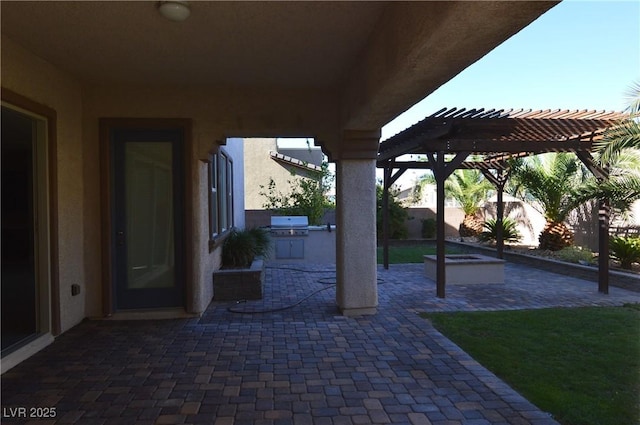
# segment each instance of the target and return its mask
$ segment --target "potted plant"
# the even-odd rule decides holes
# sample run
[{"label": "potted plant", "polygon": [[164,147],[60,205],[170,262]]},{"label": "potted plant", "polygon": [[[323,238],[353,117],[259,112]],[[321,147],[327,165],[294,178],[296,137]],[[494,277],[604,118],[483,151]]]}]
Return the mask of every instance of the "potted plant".
[{"label": "potted plant", "polygon": [[270,246],[270,238],[267,229],[253,228],[244,230],[232,229],[222,245],[222,266],[220,270],[214,272],[213,276],[214,294],[214,299],[218,301],[230,301],[262,299],[262,290],[264,278],[264,264],[263,259],[268,255]]}]

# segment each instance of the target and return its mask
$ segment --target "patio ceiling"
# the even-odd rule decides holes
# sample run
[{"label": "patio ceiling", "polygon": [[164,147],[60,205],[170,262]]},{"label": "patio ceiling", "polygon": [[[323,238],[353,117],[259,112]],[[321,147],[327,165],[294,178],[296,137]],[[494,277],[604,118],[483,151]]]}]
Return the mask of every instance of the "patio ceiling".
[{"label": "patio ceiling", "polygon": [[322,2],[310,1],[256,2],[190,1],[191,15],[185,22],[169,22],[158,13],[156,1],[4,1],[0,2],[2,34],[19,45],[89,85],[235,87],[246,91],[264,88],[305,93],[331,93],[336,99],[334,111],[339,114],[343,129],[378,129],[554,6],[558,1],[486,1],[380,2],[372,1]]},{"label": "patio ceiling", "polygon": [[[2,1],[2,32],[32,51],[90,83],[205,84],[261,85],[330,87],[345,75],[345,63],[363,47],[384,7],[384,3],[365,4],[336,2],[329,4],[310,2],[248,2],[190,1],[191,16],[183,22],[171,22],[160,16],[155,1],[57,1],[25,2]],[[329,45],[324,38],[329,34],[342,42]]]},{"label": "patio ceiling", "polygon": [[421,161],[396,161],[397,157],[407,154],[425,154],[438,152],[451,153],[463,152],[472,155],[480,155],[482,159],[463,162],[458,168],[504,168],[503,162],[508,158],[548,152],[590,152],[594,141],[601,139],[605,130],[628,116],[620,112],[553,110],[498,110],[443,108],[411,127],[382,142],[379,148],[378,167],[429,168],[429,163]]}]

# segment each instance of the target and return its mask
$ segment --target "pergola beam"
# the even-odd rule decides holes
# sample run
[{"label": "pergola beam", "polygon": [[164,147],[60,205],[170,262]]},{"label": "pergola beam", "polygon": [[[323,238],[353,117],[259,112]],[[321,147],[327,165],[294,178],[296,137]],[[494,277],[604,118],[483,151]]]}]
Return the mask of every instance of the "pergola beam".
[{"label": "pergola beam", "polygon": [[403,142],[403,143],[388,150],[378,155],[378,162],[395,158],[400,155],[405,154],[412,150],[418,149],[423,145],[425,141],[437,141],[441,138],[451,134],[452,127],[452,123],[446,123],[421,131],[417,131],[412,134],[407,134],[407,138]]},{"label": "pergola beam", "polygon": [[[430,139],[425,141],[419,146],[413,149],[411,153],[442,152],[451,153],[469,151],[475,153],[494,153],[498,152],[507,153],[513,153],[530,152],[534,153],[557,152],[567,152],[588,151],[592,149],[592,142],[589,140],[577,140],[555,141],[543,142],[539,141],[517,140],[485,140],[481,139],[477,140],[473,139],[469,140],[457,139],[453,140],[439,139]],[[380,159],[389,159],[386,153]]]},{"label": "pergola beam", "polygon": [[[607,171],[600,168],[590,155],[594,141],[599,140],[606,129],[624,119],[628,119],[628,115],[616,112],[552,110],[539,111],[525,110],[497,110],[444,108],[380,144],[377,166],[385,169],[385,184],[387,197],[391,179],[391,169],[432,169],[437,182],[437,297],[445,297],[444,264],[444,181],[456,168],[479,169],[498,188],[499,220],[503,219],[502,194],[508,173],[507,159],[551,152],[574,152],[599,180],[608,179]],[[599,231],[600,272],[599,292],[608,293],[608,245],[609,205],[608,200],[600,200]],[[425,154],[429,161],[396,161],[397,157],[406,154]],[[485,155],[483,161],[464,161],[469,154]],[[447,163],[444,156],[452,154],[455,158]],[[401,175],[396,173],[394,181]],[[495,175],[489,170],[496,170]]]},{"label": "pergola beam", "polygon": [[[388,161],[384,163],[378,162],[378,168],[386,168],[399,169],[403,168],[408,169],[432,169],[430,162],[428,161]],[[506,169],[509,167],[502,161],[463,161],[456,169],[496,169],[494,170],[502,169]]]}]

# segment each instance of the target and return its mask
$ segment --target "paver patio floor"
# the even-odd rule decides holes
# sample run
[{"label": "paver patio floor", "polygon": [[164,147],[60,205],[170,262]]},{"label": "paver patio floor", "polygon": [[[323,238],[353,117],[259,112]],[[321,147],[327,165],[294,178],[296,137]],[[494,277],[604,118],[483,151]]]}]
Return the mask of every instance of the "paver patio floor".
[{"label": "paver patio floor", "polygon": [[[507,263],[505,285],[448,286],[446,299],[435,298],[435,283],[422,276],[422,265],[392,265],[390,270],[379,269],[379,314],[357,318],[340,317],[335,304],[334,273],[326,266],[268,268],[264,301],[235,304],[213,302],[201,318],[152,321],[86,321],[57,338],[52,345],[2,376],[3,423],[71,424],[186,424],[251,425],[428,424],[556,424],[548,414],[539,410],[450,342],[416,314],[422,311],[535,308],[558,306],[617,305],[640,302],[640,294],[614,287],[607,296],[597,293],[597,284]],[[56,419],[33,421],[5,417],[11,407],[56,407]],[[266,309],[279,311],[259,313]]]}]

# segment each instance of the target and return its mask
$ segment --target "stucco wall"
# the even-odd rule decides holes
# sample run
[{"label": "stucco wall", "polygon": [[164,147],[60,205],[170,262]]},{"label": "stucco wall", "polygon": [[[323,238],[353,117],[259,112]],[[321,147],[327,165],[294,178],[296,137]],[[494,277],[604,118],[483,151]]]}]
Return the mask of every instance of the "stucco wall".
[{"label": "stucco wall", "polygon": [[[270,88],[246,90],[232,87],[184,87],[100,85],[77,81],[72,76],[31,54],[3,36],[2,41],[2,86],[52,108],[58,113],[58,171],[60,282],[62,331],[66,330],[86,317],[102,317],[102,298],[101,229],[99,119],[108,117],[131,118],[191,118],[193,125],[193,148],[191,181],[194,195],[192,235],[194,240],[192,264],[198,288],[191,301],[198,311],[202,311],[208,302],[205,286],[210,285],[210,271],[220,266],[220,249],[209,252],[208,238],[201,235],[207,224],[201,219],[207,208],[207,179],[202,176],[200,160],[206,159],[210,151],[230,137],[280,136],[285,137],[306,136],[313,137],[320,142],[340,140],[341,134],[338,130],[337,97],[326,90],[305,91]],[[242,190],[242,160],[235,159],[236,190]],[[235,214],[236,224],[242,227],[244,223],[243,206],[236,203]],[[242,156],[242,147],[230,141],[226,149],[234,156]],[[81,295],[71,297],[71,285],[78,283],[82,289]],[[235,196],[238,201],[244,200],[244,196]]]},{"label": "stucco wall", "polygon": [[[202,282],[199,291],[195,291],[193,300],[194,310],[199,311],[204,311],[210,302],[213,296],[213,287],[211,279],[212,272],[220,267],[221,252],[219,248],[213,253],[209,253],[208,202],[208,195],[207,191],[198,191],[193,194],[198,200],[195,204],[199,206],[194,209],[194,222],[202,225],[196,226],[197,231],[194,235],[194,243],[197,247],[197,256],[200,258],[210,258],[210,261],[194,264],[193,275],[197,282]],[[208,163],[199,161],[197,169],[198,180],[202,186],[206,187],[208,180]],[[209,284],[206,284],[208,279]]]},{"label": "stucco wall", "polygon": [[263,205],[267,199],[259,194],[261,192],[260,185],[267,186],[270,177],[274,179],[279,188],[286,183],[286,179],[291,177],[290,172],[284,168],[284,166],[271,159],[269,155],[269,151],[277,151],[276,138],[254,138],[246,140],[244,168],[245,180],[245,205],[246,209],[263,209]]},{"label": "stucco wall", "polygon": [[[260,194],[262,191],[267,192],[266,188],[271,177],[276,185],[277,191],[285,194],[290,192],[290,185],[288,182],[301,177],[308,177],[308,173],[303,169],[277,161],[271,158],[270,151],[278,152],[276,138],[250,138],[245,140],[244,158],[245,158],[244,172],[245,176],[245,207],[249,210],[262,210],[264,205],[267,201],[266,197]],[[259,187],[264,186],[264,190]]]},{"label": "stucco wall", "polygon": [[[201,190],[193,194],[198,200],[194,203],[198,206],[194,211],[194,221],[197,231],[194,237],[194,244],[197,248],[199,258],[208,259],[194,265],[194,279],[200,283],[200,290],[194,292],[194,310],[201,313],[207,308],[213,297],[212,273],[221,267],[221,249],[218,245],[213,252],[209,252],[209,238],[208,217],[209,213],[208,202],[208,190]],[[234,204],[234,226],[242,228],[245,226],[243,187],[243,146],[242,139],[234,138],[228,138],[224,147],[225,152],[233,159]],[[199,187],[208,188],[208,163],[203,161],[198,161],[198,177]]]},{"label": "stucco wall", "polygon": [[233,203],[234,226],[240,228],[245,228],[245,216],[244,212],[245,208],[244,183],[244,168],[243,164],[244,154],[244,143],[242,138],[229,138],[226,143],[225,150],[230,155],[233,160],[233,182],[234,186]]},{"label": "stucco wall", "polygon": [[[206,275],[208,271],[219,265],[220,251],[209,252],[208,237],[208,195],[206,167],[200,160],[206,160],[209,152],[222,140],[220,133],[215,134],[206,124],[203,110],[197,111],[197,106],[191,104],[176,92],[152,95],[150,91],[114,91],[104,88],[87,88],[84,100],[84,135],[86,142],[85,182],[89,186],[88,195],[89,208],[96,213],[87,218],[90,229],[87,233],[93,237],[96,246],[100,246],[100,168],[88,164],[100,164],[99,141],[99,119],[104,117],[149,118],[193,118],[193,141],[192,174],[189,178],[193,186],[193,256],[190,260],[197,288],[194,292],[190,301],[196,311],[203,311],[210,300]],[[95,291],[87,308],[87,316],[101,316],[102,291]],[[101,273],[100,255],[92,255],[87,261],[93,271],[97,274]]]},{"label": "stucco wall", "polygon": [[[57,156],[58,232],[60,303],[60,312],[61,330],[64,331],[78,323],[85,317],[85,297],[91,290],[92,282],[87,281],[84,261],[86,249],[84,236],[85,197],[83,175],[82,102],[82,92],[80,84],[65,72],[31,54],[3,35],[1,52],[2,66],[2,86],[34,101],[54,109],[57,114]],[[80,285],[81,293],[76,296],[71,296],[71,287],[74,283]],[[99,245],[89,247],[93,251],[100,252]]]},{"label": "stucco wall", "polygon": [[[406,222],[408,233],[408,239],[417,239],[421,238],[422,220],[430,218],[436,219],[436,212],[435,208],[411,207],[407,208],[408,218]],[[445,237],[458,237],[459,235],[458,229],[464,218],[464,213],[458,208],[445,208]]]},{"label": "stucco wall", "polygon": [[[92,86],[86,85],[83,90],[85,155],[84,177],[88,204],[87,231],[93,245],[100,246],[100,205],[99,154],[99,119],[106,117],[145,118],[192,118],[193,151],[191,180],[194,194],[192,234],[194,239],[192,266],[197,289],[191,301],[197,311],[203,311],[207,304],[207,292],[211,282],[211,271],[218,268],[220,263],[220,248],[209,253],[206,216],[208,185],[200,164],[216,146],[227,143],[224,149],[234,158],[234,184],[237,192],[243,190],[242,143],[233,139],[234,135],[252,136],[272,132],[276,135],[286,136],[318,134],[319,138],[336,136],[331,130],[338,117],[321,112],[332,101],[329,96],[320,94],[311,102],[302,93],[273,90],[257,91],[244,93],[240,90],[216,87],[166,87]],[[87,252],[87,262],[91,275],[100,276],[100,251],[95,252]],[[101,315],[101,292],[95,290],[87,307],[87,315]],[[237,227],[244,227],[243,197],[237,193],[234,215]],[[286,103],[293,99],[300,102],[297,108]],[[312,128],[304,131],[295,128]]]},{"label": "stucco wall", "polygon": [[[537,245],[537,238],[544,226],[544,219],[541,214],[530,206],[519,202],[508,202],[505,207],[505,217],[510,217],[516,221],[518,230],[523,237],[521,243],[528,245]],[[421,233],[422,219],[431,218],[435,219],[436,215],[435,208],[410,207],[407,209],[409,217],[406,222],[408,230],[408,239],[421,238]],[[445,236],[449,238],[455,238],[459,237],[458,229],[464,218],[464,213],[459,207],[447,207],[445,210]],[[481,210],[481,214],[485,219],[495,218],[496,214],[496,210],[495,203],[487,202]]]}]

